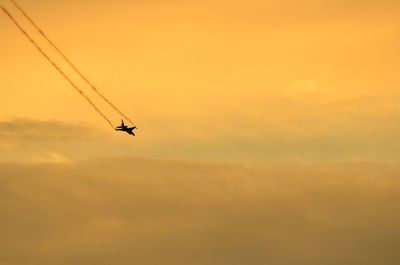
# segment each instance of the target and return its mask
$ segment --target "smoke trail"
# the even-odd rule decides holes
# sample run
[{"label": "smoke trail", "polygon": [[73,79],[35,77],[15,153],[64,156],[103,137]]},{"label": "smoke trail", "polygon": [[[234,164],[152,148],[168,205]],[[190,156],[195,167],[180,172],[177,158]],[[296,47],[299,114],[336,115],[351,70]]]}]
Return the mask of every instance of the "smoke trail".
[{"label": "smoke trail", "polygon": [[98,95],[105,101],[116,111],[124,118],[129,121],[133,126],[135,124],[123,113],[111,102],[86,78],[77,68],[66,56],[48,37],[26,13],[14,0],[10,0],[20,11],[29,21],[37,30],[49,43],[64,59],[74,70]]},{"label": "smoke trail", "polygon": [[97,107],[88,97],[84,92],[75,85],[72,81],[55,63],[40,47],[29,35],[18,23],[12,15],[2,6],[0,6],[1,8],[6,14],[14,23],[19,29],[29,40],[38,50],[55,68],[77,91],[78,93],[82,95],[97,112],[107,121],[112,128],[114,128],[111,122],[110,121]]}]

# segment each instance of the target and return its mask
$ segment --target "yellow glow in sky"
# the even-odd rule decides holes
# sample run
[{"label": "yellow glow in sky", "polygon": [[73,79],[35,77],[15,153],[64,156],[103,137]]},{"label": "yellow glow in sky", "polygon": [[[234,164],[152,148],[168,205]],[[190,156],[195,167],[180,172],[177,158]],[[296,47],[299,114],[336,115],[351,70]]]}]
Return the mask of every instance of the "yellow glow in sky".
[{"label": "yellow glow in sky", "polygon": [[[136,137],[114,131],[45,59],[4,13],[0,15],[0,265],[110,265],[165,265],[339,265],[396,265],[400,259],[398,252],[400,219],[398,212],[400,139],[400,30],[400,2],[396,0],[335,1],[317,0],[231,0],[180,1],[82,0],[57,1],[43,0],[17,0],[33,19],[87,77],[138,126]],[[101,100],[8,0],[0,1],[59,67],[90,97],[115,125],[119,125],[121,116]]]}]

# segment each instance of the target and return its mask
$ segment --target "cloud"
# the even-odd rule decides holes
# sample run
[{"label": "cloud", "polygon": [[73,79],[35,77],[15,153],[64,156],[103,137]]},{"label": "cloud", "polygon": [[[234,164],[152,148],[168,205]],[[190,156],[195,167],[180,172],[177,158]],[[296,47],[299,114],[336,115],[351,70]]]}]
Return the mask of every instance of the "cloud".
[{"label": "cloud", "polygon": [[99,133],[97,129],[93,130],[90,128],[88,124],[76,124],[66,123],[56,120],[45,121],[23,118],[17,118],[9,120],[0,121],[0,139],[5,140],[13,139],[15,140],[30,139],[33,141],[57,141],[80,140],[85,140]]},{"label": "cloud", "polygon": [[32,162],[41,163],[68,163],[72,161],[68,158],[60,154],[56,153],[48,152],[50,153],[38,154],[33,156],[32,158]]},{"label": "cloud", "polygon": [[399,165],[364,163],[342,164],[318,164],[307,166],[292,164],[271,165],[263,168],[254,166],[230,163],[187,162],[183,161],[123,158],[109,159],[94,159],[66,164],[38,164],[6,163],[0,164],[0,231],[2,238],[0,245],[0,260],[2,264],[34,265],[59,264],[175,264],[207,264],[211,265],[236,264],[363,264],[396,264],[399,258],[397,249],[399,237],[400,216],[397,211],[400,191]]},{"label": "cloud", "polygon": [[[103,148],[102,143],[105,138],[105,134],[96,128],[92,127],[88,124],[79,124],[67,123],[55,120],[45,121],[22,118],[0,121],[0,161],[18,161],[41,162],[64,162],[73,159],[85,157]],[[98,146],[95,150],[91,150],[90,146]]]},{"label": "cloud", "polygon": [[[400,142],[396,138],[397,126],[389,121],[395,119],[382,114],[368,115],[346,104],[341,112],[339,122],[334,122],[332,117],[339,114],[336,109],[329,106],[323,109],[307,112],[278,123],[263,124],[250,122],[241,124],[238,119],[237,125],[231,130],[219,128],[197,128],[199,134],[205,129],[203,136],[181,134],[180,130],[172,128],[175,135],[162,138],[155,138],[151,136],[151,131],[160,131],[160,128],[140,128],[135,138],[124,133],[111,131],[105,132],[85,124],[73,124],[56,121],[43,121],[24,119],[9,120],[0,123],[0,161],[10,161],[38,163],[51,162],[62,163],[97,157],[128,156],[233,161],[264,163],[272,161],[293,161],[312,162],[325,161],[329,162],[340,161],[355,161],[364,160],[394,162],[398,162]],[[352,122],[351,115],[359,117],[357,122]],[[161,131],[170,129],[164,127]],[[180,128],[183,132],[186,128]]]}]

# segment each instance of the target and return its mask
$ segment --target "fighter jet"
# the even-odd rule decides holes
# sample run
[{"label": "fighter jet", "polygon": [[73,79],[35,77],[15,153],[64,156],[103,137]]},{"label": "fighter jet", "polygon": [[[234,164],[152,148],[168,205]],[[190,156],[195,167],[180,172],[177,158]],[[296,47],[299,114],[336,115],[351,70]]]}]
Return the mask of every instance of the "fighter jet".
[{"label": "fighter jet", "polygon": [[121,118],[121,125],[115,128],[116,131],[123,131],[127,132],[127,133],[132,135],[135,136],[135,134],[133,132],[134,129],[136,129],[136,126],[131,127],[125,126],[123,121]]}]

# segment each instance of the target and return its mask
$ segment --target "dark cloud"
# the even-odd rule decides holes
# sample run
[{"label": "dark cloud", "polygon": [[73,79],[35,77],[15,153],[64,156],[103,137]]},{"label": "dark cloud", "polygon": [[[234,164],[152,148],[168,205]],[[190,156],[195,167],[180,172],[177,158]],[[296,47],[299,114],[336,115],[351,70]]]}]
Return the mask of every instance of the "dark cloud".
[{"label": "dark cloud", "polygon": [[118,158],[90,160],[67,164],[35,164],[9,163],[0,165],[0,235],[0,263],[24,265],[69,264],[186,264],[250,264],[255,265],[260,264],[397,264],[399,257],[397,249],[400,239],[400,216],[397,211],[400,191],[399,166],[369,163],[301,165],[287,164],[269,166],[264,168],[228,163],[209,163],[146,159]]},{"label": "dark cloud", "polygon": [[20,118],[0,122],[0,161],[35,161],[39,162],[48,160],[49,161],[63,157],[72,159],[86,157],[98,153],[103,153],[104,147],[102,144],[105,140],[106,135],[95,127],[85,123],[77,124],[66,123],[56,120],[44,121]]},{"label": "dark cloud", "polygon": [[91,137],[93,137],[99,134],[98,130],[92,128],[87,124],[73,124],[61,122],[56,120],[44,121],[21,118],[11,119],[13,120],[0,121],[0,140],[19,140],[28,139],[32,141],[57,141],[80,140],[85,140]]}]

